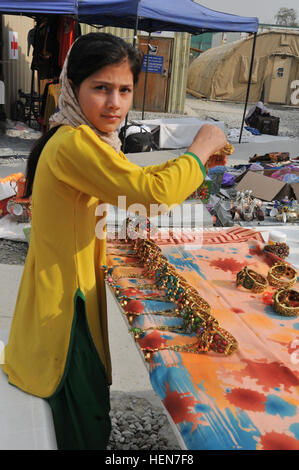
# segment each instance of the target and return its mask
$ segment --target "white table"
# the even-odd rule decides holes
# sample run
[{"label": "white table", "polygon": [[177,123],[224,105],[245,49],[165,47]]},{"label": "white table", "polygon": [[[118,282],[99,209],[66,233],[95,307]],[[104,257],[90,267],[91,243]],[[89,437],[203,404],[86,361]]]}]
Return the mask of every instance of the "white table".
[{"label": "white table", "polygon": [[213,124],[224,130],[224,122],[220,121],[209,121],[191,117],[189,118],[171,118],[147,120],[134,120],[134,123],[143,124],[150,128],[152,130],[159,126],[160,130],[159,137],[159,145],[160,149],[172,149],[188,147],[192,142],[194,137],[203,124]]}]

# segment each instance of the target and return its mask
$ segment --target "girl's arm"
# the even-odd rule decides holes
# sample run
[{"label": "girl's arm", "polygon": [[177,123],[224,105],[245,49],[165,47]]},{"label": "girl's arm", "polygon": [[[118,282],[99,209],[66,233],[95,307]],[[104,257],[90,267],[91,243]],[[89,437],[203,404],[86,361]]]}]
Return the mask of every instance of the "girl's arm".
[{"label": "girl's arm", "polygon": [[[83,125],[76,129],[66,126],[58,131],[54,140],[47,145],[49,154],[48,163],[52,171],[59,180],[84,193],[97,197],[102,201],[118,206],[118,196],[125,196],[126,207],[136,203],[143,204],[148,211],[151,204],[165,204],[169,206],[182,203],[194,191],[201,185],[205,177],[204,162],[193,152],[188,152],[174,160],[168,161],[157,170],[146,171],[142,168],[122,158],[107,144],[100,140],[98,136],[87,126]],[[201,158],[205,161],[209,159],[208,151],[204,151]]]}]

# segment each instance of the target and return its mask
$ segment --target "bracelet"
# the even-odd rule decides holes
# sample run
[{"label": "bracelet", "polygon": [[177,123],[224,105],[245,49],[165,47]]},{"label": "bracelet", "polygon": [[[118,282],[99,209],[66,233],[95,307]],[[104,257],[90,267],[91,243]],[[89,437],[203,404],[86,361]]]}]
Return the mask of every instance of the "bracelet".
[{"label": "bracelet", "polygon": [[284,259],[288,257],[289,255],[289,249],[288,245],[284,242],[276,242],[278,243],[265,245],[264,250],[264,251],[275,254],[277,256],[280,258]]},{"label": "bracelet", "polygon": [[293,289],[278,289],[273,296],[273,307],[276,313],[285,316],[297,316],[299,312],[299,292]]},{"label": "bracelet", "polygon": [[296,270],[292,267],[283,262],[275,263],[270,269],[267,277],[270,285],[274,287],[283,288],[288,288],[293,286],[297,281],[297,274]]},{"label": "bracelet", "polygon": [[149,240],[139,239],[134,242],[134,249],[142,259],[147,269],[147,276],[155,280],[156,288],[165,290],[165,295],[168,300],[176,303],[177,307],[174,313],[184,319],[184,330],[188,333],[196,333],[198,340],[197,344],[171,347],[176,351],[195,352],[199,353],[210,350],[227,355],[235,352],[238,348],[238,344],[234,337],[219,326],[217,321],[211,314],[211,307],[207,301],[200,296],[196,289],[189,285],[185,279],[177,273],[175,269],[169,262],[155,242]]},{"label": "bracelet", "polygon": [[235,150],[233,145],[228,142],[227,142],[224,148],[221,150],[215,153],[215,155],[229,155],[233,154]]},{"label": "bracelet", "polygon": [[245,288],[255,293],[260,293],[265,291],[265,290],[268,286],[268,281],[265,276],[262,275],[250,269],[246,266],[237,274],[236,282],[237,286],[241,285]]}]

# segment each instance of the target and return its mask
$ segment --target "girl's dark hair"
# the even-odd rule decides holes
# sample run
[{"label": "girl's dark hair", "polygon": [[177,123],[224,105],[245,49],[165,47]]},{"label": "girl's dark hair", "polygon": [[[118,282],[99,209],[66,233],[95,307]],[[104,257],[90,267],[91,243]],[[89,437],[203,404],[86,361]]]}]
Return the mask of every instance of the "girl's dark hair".
[{"label": "girl's dark hair", "polygon": [[75,86],[79,86],[85,79],[100,69],[108,65],[117,64],[121,63],[124,59],[128,59],[133,75],[134,84],[136,84],[141,70],[143,56],[142,52],[120,38],[107,33],[91,33],[82,36],[74,43],[70,52],[67,70],[67,76],[73,82]]},{"label": "girl's dark hair", "polygon": [[[107,33],[89,33],[78,38],[72,46],[69,56],[67,70],[67,76],[77,88],[88,77],[97,71],[108,65],[118,64],[127,59],[129,62],[133,76],[133,83],[136,84],[142,67],[143,53],[122,39]],[[30,153],[27,164],[26,173],[26,187],[24,197],[29,197],[32,193],[33,183],[37,165],[41,152],[48,141],[54,134],[60,126],[58,126],[45,133],[36,143]]]},{"label": "girl's dark hair", "polygon": [[31,196],[32,192],[33,183],[37,165],[41,153],[48,140],[53,136],[60,126],[56,126],[47,132],[39,138],[33,147],[29,155],[26,167],[26,181],[25,192],[23,196],[24,198],[28,198]]}]

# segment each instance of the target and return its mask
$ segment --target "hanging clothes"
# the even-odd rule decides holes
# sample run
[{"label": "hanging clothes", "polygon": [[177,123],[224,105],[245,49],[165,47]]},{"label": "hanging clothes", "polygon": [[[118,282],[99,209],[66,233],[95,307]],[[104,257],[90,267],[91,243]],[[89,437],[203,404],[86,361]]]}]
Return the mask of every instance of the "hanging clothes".
[{"label": "hanging clothes", "polygon": [[33,58],[31,66],[31,70],[37,70],[38,72],[39,80],[55,78],[59,76],[61,69],[58,62],[59,52],[59,43],[57,38],[58,18],[57,14],[50,17],[38,17],[36,26],[35,27],[35,33]]},{"label": "hanging clothes", "polygon": [[70,17],[66,16],[62,16],[59,21],[58,30],[57,36],[59,44],[59,50],[58,65],[62,68],[64,61],[68,51],[76,38],[76,20]]}]

